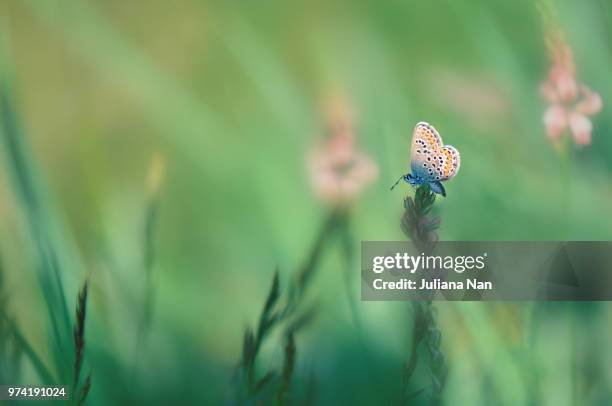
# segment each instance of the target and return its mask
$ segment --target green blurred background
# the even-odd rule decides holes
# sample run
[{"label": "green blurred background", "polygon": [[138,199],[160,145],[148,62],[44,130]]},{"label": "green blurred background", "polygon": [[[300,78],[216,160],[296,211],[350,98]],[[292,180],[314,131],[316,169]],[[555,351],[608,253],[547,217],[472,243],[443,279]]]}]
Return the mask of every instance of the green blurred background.
[{"label": "green blurred background", "polygon": [[[1,0],[0,5],[3,92],[18,121],[13,136],[4,134],[0,188],[0,252],[2,260],[2,312],[15,323],[2,325],[3,383],[44,383],[27,353],[9,369],[11,331],[17,329],[56,380],[73,364],[72,342],[54,343],[51,316],[61,308],[62,294],[72,321],[78,288],[89,279],[85,372],[93,370],[89,404],[133,403],[162,405],[178,398],[190,403],[231,403],[235,389],[231,376],[240,358],[244,328],[256,324],[276,267],[284,289],[305,259],[328,210],[312,193],[305,164],[306,154],[326,135],[325,106],[330,95],[341,93],[354,110],[359,146],[379,167],[379,177],[350,209],[356,262],[360,240],[403,240],[399,222],[408,185],[389,193],[389,186],[407,170],[411,129],[421,119],[432,123],[462,154],[461,173],[447,185],[448,197],[436,202],[442,240],[612,240],[612,115],[607,105],[612,93],[612,4],[605,0],[561,0],[552,5],[575,55],[579,79],[603,95],[604,110],[594,118],[593,145],[559,156],[545,136],[538,87],[549,69],[541,21],[536,2],[503,0],[246,2],[242,1],[101,1]],[[609,404],[612,400],[612,306],[607,304],[439,303],[435,306],[449,372],[443,396],[447,404],[515,404],[522,405]],[[297,364],[291,385],[296,404],[312,395],[316,404],[398,403],[403,365],[410,351],[412,320],[410,304],[359,302],[359,262],[347,273],[337,242],[328,244],[308,295],[319,311],[315,321],[297,335]],[[271,335],[257,361],[261,374],[282,364],[281,338]],[[146,186],[152,162],[165,162],[158,193]],[[413,381],[414,391],[428,387],[428,368],[420,366]],[[144,340],[139,326],[147,302],[152,306]],[[16,162],[10,141],[17,139],[25,159]],[[412,401],[428,404],[426,391]],[[45,272],[59,275],[61,289]]]}]

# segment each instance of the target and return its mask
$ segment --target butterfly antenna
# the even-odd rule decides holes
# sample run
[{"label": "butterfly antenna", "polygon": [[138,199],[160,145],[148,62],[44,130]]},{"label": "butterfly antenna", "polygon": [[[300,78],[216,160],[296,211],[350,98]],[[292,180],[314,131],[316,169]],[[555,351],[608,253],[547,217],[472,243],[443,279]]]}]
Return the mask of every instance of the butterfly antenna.
[{"label": "butterfly antenna", "polygon": [[405,176],[404,175],[400,176],[400,177],[390,189],[391,190],[393,190],[399,183],[403,178]]}]

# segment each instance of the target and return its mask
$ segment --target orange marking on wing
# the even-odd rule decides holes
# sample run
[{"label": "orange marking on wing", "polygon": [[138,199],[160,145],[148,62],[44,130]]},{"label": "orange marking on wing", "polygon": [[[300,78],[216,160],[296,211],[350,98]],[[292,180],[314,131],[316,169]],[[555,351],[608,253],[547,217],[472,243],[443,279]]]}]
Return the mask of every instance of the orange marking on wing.
[{"label": "orange marking on wing", "polygon": [[446,156],[445,166],[444,171],[444,175],[446,178],[449,174],[451,169],[451,159],[452,157],[450,151],[446,150],[443,150],[443,151]]}]

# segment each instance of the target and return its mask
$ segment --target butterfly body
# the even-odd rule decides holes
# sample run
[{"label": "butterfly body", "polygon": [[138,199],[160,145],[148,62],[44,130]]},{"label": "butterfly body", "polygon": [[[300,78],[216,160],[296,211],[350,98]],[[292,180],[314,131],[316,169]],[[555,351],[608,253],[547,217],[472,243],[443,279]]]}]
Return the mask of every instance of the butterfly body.
[{"label": "butterfly body", "polygon": [[411,147],[411,173],[402,176],[391,189],[392,189],[402,180],[415,187],[427,184],[433,192],[446,196],[445,189],[441,182],[451,179],[457,174],[460,166],[460,155],[458,151],[455,147],[443,144],[442,139],[434,127],[427,123],[423,122],[419,122],[414,128]]},{"label": "butterfly body", "polygon": [[422,185],[427,184],[432,191],[445,197],[446,197],[446,192],[444,187],[440,181],[432,181],[417,175],[410,174],[402,175],[402,179],[407,183],[414,187],[417,187]]}]

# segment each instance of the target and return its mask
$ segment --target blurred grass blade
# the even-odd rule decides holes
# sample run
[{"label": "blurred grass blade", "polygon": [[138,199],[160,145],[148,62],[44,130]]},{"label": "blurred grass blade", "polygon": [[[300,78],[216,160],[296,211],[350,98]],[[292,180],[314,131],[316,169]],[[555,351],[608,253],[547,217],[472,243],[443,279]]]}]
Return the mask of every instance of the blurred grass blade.
[{"label": "blurred grass blade", "polygon": [[296,354],[297,352],[293,333],[289,333],[286,338],[285,349],[285,356],[282,374],[282,377],[278,391],[278,404],[282,405],[291,404],[290,394],[291,384],[296,362]]},{"label": "blurred grass blade", "polygon": [[91,386],[91,375],[92,377],[91,371],[87,376],[84,382],[80,392],[79,398],[78,405],[83,405],[89,393]]},{"label": "blurred grass blade", "polygon": [[46,308],[50,320],[54,338],[53,344],[57,367],[61,377],[66,378],[69,370],[65,361],[66,354],[70,354],[69,346],[70,340],[70,320],[60,270],[60,263],[57,252],[56,243],[51,236],[50,226],[51,222],[46,213],[29,157],[25,143],[25,138],[11,98],[8,81],[6,52],[0,52],[2,71],[0,71],[0,135],[7,168],[12,176],[14,189],[23,207],[26,220],[37,255],[37,276],[46,304]]},{"label": "blurred grass blade", "polygon": [[137,373],[139,360],[144,350],[144,346],[151,327],[153,316],[153,305],[155,297],[155,289],[153,277],[153,270],[155,263],[156,256],[155,249],[155,230],[157,222],[160,192],[165,172],[165,160],[162,154],[156,153],[151,160],[147,176],[147,196],[144,217],[144,223],[142,237],[143,269],[145,274],[144,299],[142,314],[139,321],[136,339],[136,348],[134,352],[134,358],[133,373]]},{"label": "blurred grass blade", "polygon": [[279,273],[277,269],[274,275],[272,284],[266,301],[259,320],[256,337],[255,346],[255,351],[258,351],[262,341],[265,336],[273,326],[277,320],[276,315],[272,313],[275,305],[280,295],[279,280]]},{"label": "blurred grass blade", "polygon": [[76,317],[75,328],[74,326],[73,334],[75,351],[75,355],[73,377],[73,383],[72,387],[75,394],[80,378],[81,370],[83,362],[85,347],[85,324],[87,305],[88,287],[88,283],[85,282],[77,298]]},{"label": "blurred grass blade", "polygon": [[15,340],[31,363],[37,373],[43,382],[48,383],[54,383],[58,382],[47,368],[42,360],[34,350],[13,321],[8,319],[5,314],[3,316],[12,333]]}]

